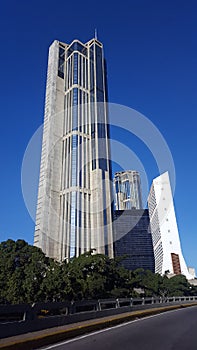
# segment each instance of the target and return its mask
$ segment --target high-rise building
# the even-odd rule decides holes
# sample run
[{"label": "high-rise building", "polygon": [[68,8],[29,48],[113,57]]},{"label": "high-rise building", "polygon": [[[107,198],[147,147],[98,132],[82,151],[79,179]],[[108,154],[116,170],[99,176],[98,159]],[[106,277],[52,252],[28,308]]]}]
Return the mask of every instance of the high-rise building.
[{"label": "high-rise building", "polygon": [[148,199],[148,204],[150,219],[151,230],[153,242],[155,261],[155,272],[163,275],[167,271],[171,274],[181,274],[185,275],[187,279],[192,279],[192,277],[189,273],[183,256],[181,247],[174,206],[170,183],[169,176],[168,172],[166,172],[154,179],[151,187]]},{"label": "high-rise building", "polygon": [[131,170],[126,170],[128,171],[116,172],[115,174],[114,179],[114,183],[115,205],[115,210],[119,210],[140,209],[142,209],[142,197],[141,184],[139,172]]},{"label": "high-rise building", "polygon": [[148,210],[131,209],[133,210],[115,211],[114,216],[114,220],[113,224],[114,230],[114,254],[116,257],[125,256],[121,263],[124,267],[130,270],[135,270],[139,268],[148,269],[155,273],[155,267],[153,247],[152,239],[149,225],[150,223]]},{"label": "high-rise building", "polygon": [[112,212],[112,196],[110,154],[108,131],[108,118],[106,102],[107,96],[106,66],[103,54],[103,44],[94,38],[85,44],[75,39],[70,45],[56,40],[51,45],[49,51],[46,94],[43,137],[38,196],[34,244],[42,249],[46,255],[59,260],[69,259],[92,249],[96,249],[96,253],[102,253],[113,257]]}]

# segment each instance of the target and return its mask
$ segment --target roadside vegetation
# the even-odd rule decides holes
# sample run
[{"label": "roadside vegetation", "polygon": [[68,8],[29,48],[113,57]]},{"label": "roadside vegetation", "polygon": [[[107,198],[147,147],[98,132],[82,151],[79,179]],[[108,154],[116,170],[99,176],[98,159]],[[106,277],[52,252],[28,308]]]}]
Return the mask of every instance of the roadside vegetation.
[{"label": "roadside vegetation", "polygon": [[197,295],[197,287],[191,286],[183,275],[178,275],[169,279],[166,275],[162,276],[155,274],[148,270],[138,269],[134,271],[129,271],[120,265],[120,259],[111,259],[104,255],[96,254],[92,251],[86,253],[77,258],[73,258],[69,263],[64,262],[62,263],[57,262],[52,259],[45,256],[41,249],[30,245],[23,240],[8,240],[0,244],[0,304],[11,304],[28,303],[54,301],[60,301],[107,298],[148,296],[153,297],[160,296],[164,297],[173,296],[182,296]]}]

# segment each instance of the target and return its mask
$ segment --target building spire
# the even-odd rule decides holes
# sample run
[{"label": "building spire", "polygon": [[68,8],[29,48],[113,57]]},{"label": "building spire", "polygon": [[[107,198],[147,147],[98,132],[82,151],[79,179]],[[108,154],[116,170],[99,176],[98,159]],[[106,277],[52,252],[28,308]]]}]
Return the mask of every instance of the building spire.
[{"label": "building spire", "polygon": [[95,39],[97,39],[97,28],[95,28]]}]

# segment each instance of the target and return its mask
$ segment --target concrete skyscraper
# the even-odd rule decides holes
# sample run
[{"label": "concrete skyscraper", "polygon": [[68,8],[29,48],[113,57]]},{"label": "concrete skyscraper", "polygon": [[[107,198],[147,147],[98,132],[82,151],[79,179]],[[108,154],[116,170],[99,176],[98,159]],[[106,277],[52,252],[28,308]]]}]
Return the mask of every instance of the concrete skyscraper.
[{"label": "concrete skyscraper", "polygon": [[151,188],[148,199],[148,204],[150,219],[151,231],[152,235],[154,252],[155,260],[155,272],[163,275],[167,271],[171,274],[182,274],[186,276],[186,278],[190,279],[194,278],[189,274],[182,252],[174,207],[174,206],[170,183],[168,172],[165,173],[154,179]]},{"label": "concrete skyscraper", "polygon": [[140,176],[138,172],[133,170],[126,170],[128,171],[117,172],[115,173],[114,182],[115,205],[115,209],[118,210],[141,209],[142,209],[142,196],[141,185]]},{"label": "concrete skyscraper", "polygon": [[70,45],[55,40],[50,47],[49,52],[46,93],[44,125],[37,208],[34,244],[42,249],[46,255],[59,260],[69,259],[91,249],[96,249],[96,253],[102,253],[113,257],[112,210],[112,197],[110,151],[108,133],[108,118],[106,102],[107,97],[105,60],[103,54],[103,45],[94,37],[93,39],[84,44],[78,40],[74,40]]}]

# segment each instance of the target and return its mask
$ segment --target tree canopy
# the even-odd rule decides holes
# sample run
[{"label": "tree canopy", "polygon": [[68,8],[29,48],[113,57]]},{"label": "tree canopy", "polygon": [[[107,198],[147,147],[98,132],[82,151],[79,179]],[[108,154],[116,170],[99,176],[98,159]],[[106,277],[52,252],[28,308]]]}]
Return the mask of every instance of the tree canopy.
[{"label": "tree canopy", "polygon": [[191,286],[183,275],[178,275],[171,278],[140,269],[133,271],[126,270],[120,263],[120,258],[116,259],[111,259],[103,254],[96,254],[93,251],[87,252],[79,257],[71,259],[69,263],[64,262],[60,263],[52,259],[45,256],[41,249],[30,245],[23,240],[14,241],[10,239],[0,244],[0,304],[11,303],[11,304],[28,303],[32,303],[40,301],[62,301],[105,298],[116,297],[133,297],[137,296],[136,290],[141,290],[141,296],[173,296],[192,295],[197,294],[197,287]]}]

